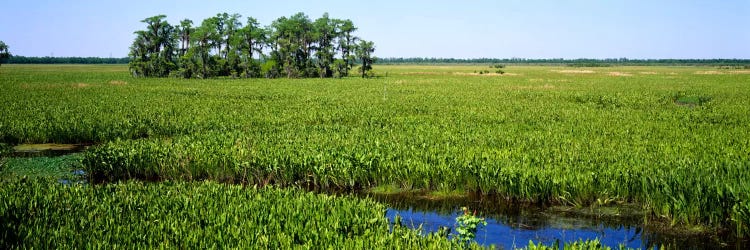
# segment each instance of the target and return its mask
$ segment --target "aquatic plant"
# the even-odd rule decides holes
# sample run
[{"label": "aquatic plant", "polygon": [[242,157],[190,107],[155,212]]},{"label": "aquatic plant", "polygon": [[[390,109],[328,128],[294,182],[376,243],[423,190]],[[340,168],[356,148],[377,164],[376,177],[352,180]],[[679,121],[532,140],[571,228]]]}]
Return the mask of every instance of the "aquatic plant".
[{"label": "aquatic plant", "polygon": [[261,248],[265,249],[316,248],[356,249],[367,248],[389,249],[418,248],[446,249],[467,247],[478,250],[477,244],[464,246],[437,236],[422,236],[417,231],[402,227],[389,228],[384,206],[371,200],[318,194],[292,189],[260,188],[237,185],[227,185],[214,182],[178,182],[144,183],[132,181],[105,185],[65,185],[44,178],[12,181],[0,185],[0,234],[0,244],[6,248],[116,248],[121,247],[144,248]]},{"label": "aquatic plant", "polygon": [[468,244],[476,238],[476,234],[479,227],[488,225],[484,218],[476,216],[476,212],[470,213],[467,207],[461,207],[463,214],[457,217],[456,218],[456,232],[455,239],[459,242],[463,244]]},{"label": "aquatic plant", "polygon": [[[531,242],[523,249],[532,250],[556,250],[560,249],[569,250],[610,250],[613,248],[606,246],[602,245],[598,239],[593,240],[586,240],[588,241],[580,240],[574,242],[564,243],[561,248],[559,242],[552,245],[545,245],[541,243],[537,244]],[[621,245],[618,249],[622,250],[631,248],[625,248],[625,247]]]}]

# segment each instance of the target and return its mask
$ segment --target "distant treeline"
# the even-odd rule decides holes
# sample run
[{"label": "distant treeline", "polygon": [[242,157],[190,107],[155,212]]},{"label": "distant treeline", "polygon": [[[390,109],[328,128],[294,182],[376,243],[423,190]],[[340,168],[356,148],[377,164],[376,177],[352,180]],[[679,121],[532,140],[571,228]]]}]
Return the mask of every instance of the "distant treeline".
[{"label": "distant treeline", "polygon": [[[635,66],[662,65],[701,65],[724,66],[741,66],[750,65],[750,59],[629,59],[625,58],[607,59],[536,59],[514,58],[507,59],[487,58],[462,59],[452,58],[379,58],[374,64],[516,64],[561,65],[587,67],[597,67],[617,65],[631,65]],[[7,64],[129,64],[129,57],[117,58],[83,57],[37,57],[13,56],[9,58]]]},{"label": "distant treeline", "polygon": [[738,66],[743,65],[750,65],[750,59],[637,59],[619,58],[597,59],[561,59],[563,58],[543,59],[509,58],[510,59],[487,58],[462,59],[454,58],[417,58],[378,58],[375,64],[517,64],[540,65],[561,65],[587,67],[597,67],[617,65],[647,66],[652,65],[685,65],[689,66],[696,65],[710,65],[717,66],[734,65]]},{"label": "distant treeline", "polygon": [[14,55],[9,58],[7,62],[9,64],[128,64],[130,58],[112,58],[90,57],[36,57],[16,56]]}]

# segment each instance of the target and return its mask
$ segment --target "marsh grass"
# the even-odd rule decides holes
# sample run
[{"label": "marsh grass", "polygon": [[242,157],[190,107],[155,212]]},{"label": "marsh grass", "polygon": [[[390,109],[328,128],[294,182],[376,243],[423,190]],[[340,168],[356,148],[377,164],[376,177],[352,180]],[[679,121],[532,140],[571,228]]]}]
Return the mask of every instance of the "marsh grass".
[{"label": "marsh grass", "polygon": [[[0,141],[6,143],[101,143],[85,152],[83,162],[93,183],[138,179],[152,181],[175,180],[209,180],[250,185],[296,186],[338,190],[360,190],[381,185],[437,191],[460,190],[539,204],[566,204],[583,207],[598,204],[636,203],[650,213],[646,218],[670,221],[673,225],[704,225],[708,228],[722,228],[747,236],[750,220],[750,173],[750,116],[749,74],[693,74],[710,68],[680,67],[635,67],[575,68],[583,73],[572,73],[569,67],[507,66],[503,77],[474,76],[472,72],[486,70],[487,65],[435,66],[377,66],[378,72],[388,72],[388,77],[369,79],[222,79],[198,80],[129,78],[126,69],[115,66],[8,66],[0,77],[3,91],[0,95]],[[681,90],[689,102],[696,102],[702,104],[688,109],[675,104]],[[611,77],[607,72],[620,72],[628,77]],[[91,87],[71,88],[74,83],[87,83]],[[112,85],[111,81],[124,81],[127,85]]]},{"label": "marsh grass", "polygon": [[[0,244],[8,248],[115,248],[123,246],[138,248],[256,248],[271,249],[316,248],[357,249],[362,248],[393,249],[415,248],[454,249],[464,246],[437,236],[422,236],[416,231],[403,227],[390,226],[384,215],[385,206],[367,199],[338,197],[289,189],[244,187],[239,185],[227,185],[214,182],[169,182],[145,184],[131,181],[105,185],[62,185],[46,179],[28,179],[4,183],[0,188],[0,221]],[[469,248],[480,249],[474,242]]]}]

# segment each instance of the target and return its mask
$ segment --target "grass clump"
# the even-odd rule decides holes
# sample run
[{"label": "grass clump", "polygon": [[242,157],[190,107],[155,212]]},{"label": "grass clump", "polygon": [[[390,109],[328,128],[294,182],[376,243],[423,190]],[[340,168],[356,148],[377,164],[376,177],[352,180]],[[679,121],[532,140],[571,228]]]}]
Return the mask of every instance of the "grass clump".
[{"label": "grass clump", "polygon": [[687,94],[684,92],[680,91],[673,95],[672,99],[674,103],[679,104],[677,105],[694,106],[701,106],[711,101],[713,98],[709,96],[697,95],[691,95]]}]

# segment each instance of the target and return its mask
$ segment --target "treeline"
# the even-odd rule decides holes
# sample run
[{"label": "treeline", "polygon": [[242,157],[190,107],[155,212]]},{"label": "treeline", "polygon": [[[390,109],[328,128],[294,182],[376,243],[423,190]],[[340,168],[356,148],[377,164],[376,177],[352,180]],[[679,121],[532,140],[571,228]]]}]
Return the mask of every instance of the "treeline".
[{"label": "treeline", "polygon": [[37,57],[15,56],[15,55],[10,57],[7,61],[7,63],[12,64],[128,64],[130,60],[127,57],[123,58],[112,58],[90,57]]},{"label": "treeline", "polygon": [[[629,59],[625,60],[615,59],[519,59],[515,58],[509,59],[482,58],[470,59],[441,58],[377,58],[376,64],[489,64],[514,64],[563,65],[579,67],[599,67],[621,65],[644,66],[654,65],[697,66],[703,65],[718,66],[746,66],[750,65],[750,59]],[[2,63],[15,64],[127,64],[131,61],[129,57],[117,58],[87,57],[32,57],[11,55],[9,58],[3,60]],[[259,59],[258,63],[264,63],[266,59]]]},{"label": "treeline", "polygon": [[718,66],[735,65],[737,66],[750,65],[750,59],[637,59],[619,58],[597,59],[564,59],[560,58],[544,59],[508,58],[509,59],[487,58],[475,58],[471,59],[449,58],[417,58],[378,58],[377,64],[515,64],[550,65],[587,66],[627,65],[638,66],[661,65],[669,66],[674,65],[685,65],[689,66],[696,65],[707,65]]},{"label": "treeline", "polygon": [[359,63],[358,72],[363,77],[367,76],[374,61],[374,43],[360,39],[353,34],[357,29],[351,20],[330,18],[327,13],[313,21],[303,13],[298,13],[289,17],[280,17],[267,26],[261,26],[256,19],[249,17],[242,22],[241,15],[222,13],[204,20],[198,25],[194,25],[193,21],[186,19],[175,25],[168,24],[163,14],[142,20],[147,29],[134,32],[137,36],[130,48],[129,68],[135,77],[157,77],[206,78],[219,76],[242,77],[265,77],[269,78],[284,77],[294,78],[301,77],[346,77],[355,65]]}]

